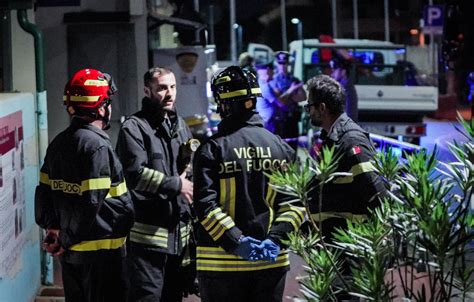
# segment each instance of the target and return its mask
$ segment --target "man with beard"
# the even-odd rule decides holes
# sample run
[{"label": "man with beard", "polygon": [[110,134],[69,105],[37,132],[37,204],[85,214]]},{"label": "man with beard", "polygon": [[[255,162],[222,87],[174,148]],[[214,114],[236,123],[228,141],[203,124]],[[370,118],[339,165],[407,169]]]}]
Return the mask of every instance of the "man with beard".
[{"label": "man with beard", "polygon": [[131,192],[136,212],[136,221],[130,233],[130,258],[131,301],[165,301],[170,302],[182,300],[183,287],[181,265],[189,239],[191,214],[190,210],[193,194],[193,183],[186,178],[186,164],[180,156],[180,150],[192,137],[191,132],[181,117],[177,115],[174,105],[176,98],[176,79],[172,71],[166,68],[153,67],[144,74],[144,88],[145,96],[142,102],[142,110],[132,115],[124,122],[119,134],[117,145],[117,152],[123,164],[128,188]]},{"label": "man with beard", "polygon": [[[325,184],[322,194],[322,200],[319,199],[318,180],[314,179],[310,202],[311,215],[315,221],[322,224],[322,234],[327,242],[332,242],[332,232],[337,228],[346,228],[346,218],[359,221],[367,217],[370,208],[375,208],[380,204],[379,200],[385,192],[385,188],[380,177],[375,171],[371,162],[374,158],[375,152],[373,145],[369,137],[369,133],[365,131],[344,113],[345,92],[341,84],[334,79],[326,75],[320,75],[309,80],[307,84],[309,95],[305,109],[309,114],[313,125],[322,128],[321,132],[322,146],[335,147],[336,154],[340,156],[338,163],[337,172],[349,172],[350,175],[337,177]],[[343,275],[349,275],[349,269],[345,265]],[[322,204],[321,211],[318,210],[320,201]],[[341,295],[339,299],[348,298]]]}]

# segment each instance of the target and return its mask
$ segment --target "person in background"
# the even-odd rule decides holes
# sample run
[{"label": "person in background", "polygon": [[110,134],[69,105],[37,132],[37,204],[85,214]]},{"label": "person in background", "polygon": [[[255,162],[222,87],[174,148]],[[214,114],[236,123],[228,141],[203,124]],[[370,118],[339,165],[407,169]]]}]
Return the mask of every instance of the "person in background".
[{"label": "person in background", "polygon": [[238,62],[239,60],[239,65],[242,69],[246,69],[250,71],[255,75],[256,75],[255,63],[255,59],[254,58],[251,54],[247,52],[244,52],[240,54],[239,57]]},{"label": "person in background", "polygon": [[[305,109],[309,114],[313,125],[321,128],[322,147],[335,147],[335,153],[340,156],[336,171],[350,173],[350,175],[336,177],[324,185],[321,201],[319,197],[319,184],[317,179],[312,180],[309,209],[314,220],[322,225],[321,230],[326,242],[332,242],[333,238],[332,234],[336,228],[347,228],[346,219],[351,219],[358,221],[366,218],[369,213],[369,209],[373,209],[379,206],[381,198],[386,194],[386,190],[380,177],[376,172],[371,162],[374,158],[375,152],[373,145],[369,137],[369,133],[365,131],[344,113],[345,94],[342,85],[334,79],[326,75],[321,75],[308,80],[307,85],[309,96]],[[343,274],[351,275],[346,264]],[[319,202],[323,202],[320,211]]]},{"label": "person in background", "polygon": [[173,302],[182,300],[184,288],[182,264],[190,236],[191,211],[190,206],[193,196],[193,183],[187,179],[186,170],[187,163],[180,155],[182,150],[192,138],[191,132],[183,120],[175,111],[176,91],[176,77],[170,69],[159,67],[153,67],[144,74],[144,88],[145,96],[142,101],[142,109],[125,120],[119,133],[116,150],[124,166],[124,172],[136,211],[136,220],[130,233],[130,258],[131,301],[160,301]]},{"label": "person in background", "polygon": [[54,256],[59,256],[61,264],[65,301],[91,302],[102,301],[127,301],[127,292],[126,255],[125,242],[134,219],[134,211],[122,170],[122,166],[111,145],[109,137],[104,131],[110,127],[112,95],[117,91],[110,76],[95,69],[84,69],[75,73],[66,85],[64,93],[64,103],[71,118],[70,126],[54,138],[48,148],[44,163],[40,171],[40,182],[36,189],[35,202],[35,215],[37,224],[47,232],[42,247]]},{"label": "person in background", "polygon": [[345,49],[340,49],[335,52],[333,57],[330,62],[331,72],[331,77],[338,81],[344,88],[346,97],[345,102],[345,112],[353,121],[358,122],[358,98],[356,90],[354,84],[354,77],[350,73],[351,66],[353,59]]},{"label": "person in background", "polygon": [[260,87],[262,96],[257,99],[256,109],[259,114],[264,122],[264,127],[271,132],[274,133],[277,125],[275,120],[276,114],[279,110],[284,110],[286,106],[283,101],[278,98],[270,84],[273,79],[273,62],[266,63],[262,62],[255,65],[257,74],[258,83]]},{"label": "person in background", "polygon": [[193,161],[195,210],[200,224],[198,228],[197,266],[202,302],[282,301],[286,273],[289,268],[289,255],[283,242],[288,232],[297,230],[305,219],[305,210],[299,201],[289,202],[272,188],[265,173],[286,168],[288,163],[293,162],[295,158],[295,151],[280,138],[264,128],[261,118],[254,109],[257,98],[261,96],[257,80],[253,74],[236,66],[230,66],[213,77],[211,86],[222,117],[218,132],[207,141],[197,150]]},{"label": "person in background", "polygon": [[279,135],[283,138],[296,150],[298,144],[299,130],[299,124],[301,116],[301,112],[298,103],[306,100],[306,94],[301,81],[290,74],[288,69],[290,62],[290,55],[288,52],[280,51],[276,53],[275,59],[277,64],[277,71],[270,83],[274,93],[285,106],[276,110],[274,114],[275,128],[275,132],[274,133]]}]

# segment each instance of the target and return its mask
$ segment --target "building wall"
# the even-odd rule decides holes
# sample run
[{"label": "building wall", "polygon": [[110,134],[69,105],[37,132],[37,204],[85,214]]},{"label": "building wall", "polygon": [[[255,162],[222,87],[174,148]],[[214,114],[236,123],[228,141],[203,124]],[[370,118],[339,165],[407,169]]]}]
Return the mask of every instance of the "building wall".
[{"label": "building wall", "polygon": [[[11,19],[12,23],[11,26],[12,48],[12,77],[13,91],[29,92],[34,93],[36,92],[35,60],[34,49],[34,43],[33,36],[23,30],[18,23],[17,16],[17,11],[11,11]],[[34,14],[30,9],[28,12],[28,19],[31,23],[35,23]]]},{"label": "building wall", "polygon": [[[68,41],[68,25],[63,23],[64,13],[88,10],[97,11],[128,11],[132,1],[133,11],[130,22],[122,25],[127,31],[116,31],[109,37],[115,39],[99,45],[92,43],[97,36],[92,32],[82,38],[90,41],[86,56],[96,57],[103,50],[104,46],[115,45],[110,55],[116,58],[110,68],[117,71],[113,76],[118,80],[122,92],[115,101],[121,114],[132,114],[138,107],[142,94],[141,78],[148,65],[146,10],[145,0],[106,0],[102,1],[82,0],[80,7],[40,7],[34,12],[28,10],[28,20],[36,25],[43,31],[45,62],[45,83],[47,92],[49,141],[69,124],[69,119],[63,107],[62,100],[64,86],[72,72],[69,68],[76,66],[76,62],[70,62],[71,53]],[[12,60],[12,89],[21,93],[0,94],[0,118],[17,111],[21,111],[24,130],[25,154],[24,186],[25,206],[24,243],[15,250],[18,254],[18,259],[7,273],[0,276],[0,301],[33,301],[41,282],[40,231],[34,220],[34,193],[38,180],[40,159],[38,153],[37,135],[35,58],[33,37],[21,29],[17,20],[17,11],[12,11],[11,26]],[[115,116],[116,122],[115,130],[118,130],[118,120],[119,116]],[[83,64],[89,63],[82,59]]]},{"label": "building wall", "polygon": [[[43,31],[45,42],[45,62],[46,86],[48,97],[48,113],[49,141],[53,138],[69,124],[69,117],[65,111],[62,101],[64,86],[69,78],[79,68],[89,67],[111,73],[117,83],[119,92],[114,98],[113,107],[119,109],[114,111],[112,128],[109,135],[114,143],[119,125],[120,115],[129,115],[138,109],[142,95],[141,78],[148,66],[146,14],[146,0],[122,0],[118,1],[110,0],[97,1],[91,0],[82,0],[80,6],[72,7],[39,7],[36,12],[36,23]],[[82,26],[86,29],[97,28],[104,28],[99,24],[84,23],[78,24],[64,24],[64,13],[89,11],[98,12],[129,12],[132,4],[132,15],[129,23],[110,24],[106,25],[111,31],[107,33],[99,30],[95,34],[93,30],[82,33],[79,37],[77,28]],[[77,49],[70,49],[76,38],[88,43],[81,48],[82,54],[78,56]],[[101,56],[105,48],[108,52],[108,55],[112,57],[99,63],[93,59]],[[125,26],[129,28],[125,31],[121,30]],[[108,40],[104,40],[104,35],[108,35]],[[95,43],[98,39],[102,43]]]},{"label": "building wall", "polygon": [[[10,259],[5,262],[13,264],[4,274],[0,275],[0,301],[13,302],[33,301],[35,295],[40,285],[41,270],[40,269],[40,257],[39,230],[35,223],[34,216],[34,189],[38,182],[38,165],[34,97],[32,93],[0,93],[0,119],[10,115],[21,110],[23,132],[24,134],[23,146],[24,154],[24,169],[22,172],[24,181],[23,186],[18,188],[16,195],[25,193],[24,194],[25,206],[25,219],[22,230],[21,235],[11,239],[22,243],[7,256],[15,258],[17,254],[18,256],[15,261]],[[14,204],[7,205],[3,204],[0,213],[4,218],[7,213],[13,213],[15,206]],[[10,192],[10,182],[4,179],[2,192]],[[5,229],[10,226],[1,225],[2,233],[1,237],[5,237]],[[3,172],[6,168],[5,163],[9,161],[3,158],[0,165],[3,165]],[[14,44],[14,50],[20,44]],[[14,62],[19,62],[18,58],[15,58]],[[11,243],[1,242],[2,245]],[[28,44],[19,43],[23,46]],[[22,67],[28,69],[26,65]],[[19,190],[24,191],[20,194]],[[27,72],[31,72],[31,68]],[[23,81],[25,79],[20,76]],[[6,260],[2,256],[1,259]]]},{"label": "building wall", "polygon": [[[41,276],[39,230],[34,221],[34,189],[38,182],[38,153],[36,119],[36,104],[35,100],[36,86],[34,44],[33,37],[22,29],[18,23],[17,10],[12,10],[11,15],[11,39],[12,85],[13,91],[22,93],[0,93],[0,119],[17,111],[21,111],[24,134],[25,165],[23,186],[18,189],[23,190],[25,198],[25,222],[23,231],[24,241],[9,257],[13,257],[16,252],[19,256],[14,265],[6,275],[0,276],[0,301],[32,301],[40,285]],[[33,10],[28,10],[28,19],[31,23],[35,23]],[[11,211],[12,207],[2,208],[3,213]],[[13,188],[2,188],[8,191]],[[0,165],[4,164],[3,160]]]}]

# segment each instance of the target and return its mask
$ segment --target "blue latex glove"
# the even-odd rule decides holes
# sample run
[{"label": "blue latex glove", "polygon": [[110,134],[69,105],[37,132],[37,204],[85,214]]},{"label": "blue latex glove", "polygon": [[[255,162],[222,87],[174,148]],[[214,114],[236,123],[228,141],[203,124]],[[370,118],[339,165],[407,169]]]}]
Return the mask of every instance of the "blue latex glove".
[{"label": "blue latex glove", "polygon": [[251,260],[250,256],[255,249],[261,244],[261,241],[251,237],[247,236],[240,239],[239,244],[236,249],[233,250],[232,253],[237,255],[247,260]]},{"label": "blue latex glove", "polygon": [[262,260],[271,262],[275,262],[280,252],[280,247],[272,241],[269,239],[265,239],[254,249],[254,253],[253,251],[250,256],[250,260]]}]

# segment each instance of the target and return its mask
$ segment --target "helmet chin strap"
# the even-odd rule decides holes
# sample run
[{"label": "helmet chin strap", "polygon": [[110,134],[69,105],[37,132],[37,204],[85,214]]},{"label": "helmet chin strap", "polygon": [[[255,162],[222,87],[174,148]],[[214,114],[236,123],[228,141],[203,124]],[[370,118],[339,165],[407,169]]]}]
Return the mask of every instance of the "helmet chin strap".
[{"label": "helmet chin strap", "polygon": [[107,130],[110,129],[111,125],[110,123],[109,112],[108,105],[107,108],[105,110],[105,115],[102,119],[105,125],[104,124],[103,130]]},{"label": "helmet chin strap", "polygon": [[102,117],[99,113],[99,108],[96,110],[94,115],[96,115],[92,117],[97,120],[102,120],[104,124],[105,125],[101,128],[104,130],[106,130],[110,129],[111,126],[110,121],[110,112],[109,108],[110,102],[108,99],[102,107],[105,111],[103,116]]},{"label": "helmet chin strap", "polygon": [[111,126],[110,121],[110,115],[109,104],[111,104],[107,102],[105,106],[104,105],[105,113],[103,117],[101,117],[101,118],[105,125],[104,124],[103,130],[107,130],[110,129]]}]

